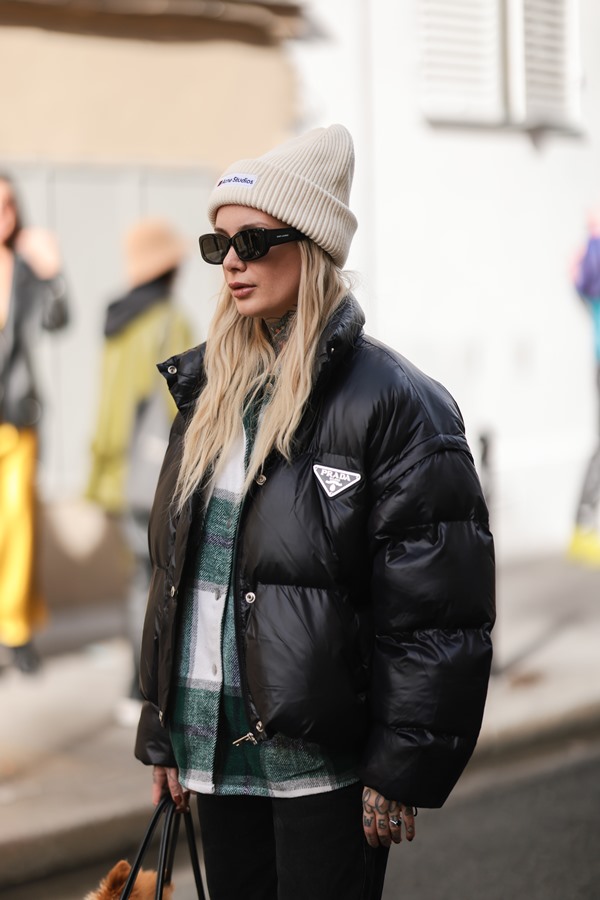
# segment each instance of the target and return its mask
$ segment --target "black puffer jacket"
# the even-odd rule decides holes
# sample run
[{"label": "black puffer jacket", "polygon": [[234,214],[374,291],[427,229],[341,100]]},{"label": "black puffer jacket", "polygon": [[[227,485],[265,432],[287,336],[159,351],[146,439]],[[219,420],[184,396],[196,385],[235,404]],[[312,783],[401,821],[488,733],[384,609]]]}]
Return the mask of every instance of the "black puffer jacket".
[{"label": "black puffer jacket", "polygon": [[[481,723],[492,657],[490,633],[494,617],[494,558],[487,511],[457,407],[445,389],[384,345],[362,334],[363,314],[350,296],[337,311],[321,340],[312,399],[300,427],[291,464],[273,453],[246,499],[240,520],[235,563],[235,598],[244,689],[252,728],[247,739],[258,742],[276,731],[331,746],[356,744],[361,756],[360,779],[388,797],[425,807],[442,805],[474,750]],[[177,601],[185,581],[186,559],[193,558],[201,527],[201,500],[192,501],[177,520],[169,513],[186,419],[203,382],[202,347],[167,362],[163,369],[181,412],[175,422],[150,522],[150,545],[154,568],[143,641],[141,676],[145,703],[135,753],[143,762],[174,766],[167,725],[177,623]]]}]

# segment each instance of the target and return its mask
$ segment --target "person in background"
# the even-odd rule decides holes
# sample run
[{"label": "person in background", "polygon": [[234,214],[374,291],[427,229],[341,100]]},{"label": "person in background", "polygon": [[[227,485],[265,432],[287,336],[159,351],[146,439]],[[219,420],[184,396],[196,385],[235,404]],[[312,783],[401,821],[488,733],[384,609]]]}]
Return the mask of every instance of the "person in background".
[{"label": "person in background", "polygon": [[25,673],[33,673],[39,668],[40,659],[33,641],[33,633],[47,621],[47,609],[36,574],[36,477],[38,454],[38,432],[43,410],[43,402],[35,369],[36,351],[42,331],[57,331],[68,323],[68,306],[58,243],[54,234],[42,228],[24,228],[13,182],[7,174],[0,174],[0,643],[9,649],[15,666]]},{"label": "person in background", "polygon": [[174,296],[175,279],[188,251],[186,243],[166,220],[148,217],[139,221],[130,228],[124,238],[127,289],[124,295],[110,304],[106,314],[99,403],[92,449],[92,463],[85,495],[110,514],[120,517],[133,564],[127,602],[127,630],[132,649],[133,673],[129,695],[119,703],[116,713],[121,724],[135,724],[139,717],[139,659],[143,621],[150,578],[147,533],[151,502],[166,448],[169,430],[176,408],[156,368],[158,360],[183,349],[191,344],[191,329]]},{"label": "person in background", "polygon": [[[153,801],[169,790],[179,809],[197,794],[208,888],[212,900],[332,900],[374,900],[381,897],[389,845],[415,838],[415,806],[442,806],[473,751],[482,719],[492,656],[490,632],[494,618],[494,556],[487,511],[457,405],[446,390],[389,347],[363,333],[364,316],[342,271],[357,223],[348,205],[355,159],[352,138],[342,125],[313,130],[261,156],[232,164],[209,196],[208,217],[215,231],[199,238],[203,260],[223,268],[224,284],[206,343],[160,366],[179,407],[153,505],[149,528],[153,573],[143,637],[141,679],[144,702],[136,742],[136,757],[153,768]],[[393,232],[384,237],[391,266],[403,264]]]},{"label": "person in background", "polygon": [[598,437],[585,471],[575,516],[575,524],[568,548],[567,555],[571,560],[595,567],[600,567],[600,534],[598,530],[598,509],[600,501],[600,211],[591,211],[588,217],[588,237],[585,246],[576,259],[572,271],[572,278],[575,289],[589,311],[593,330],[593,344],[594,348],[596,392],[598,406],[596,410]]}]

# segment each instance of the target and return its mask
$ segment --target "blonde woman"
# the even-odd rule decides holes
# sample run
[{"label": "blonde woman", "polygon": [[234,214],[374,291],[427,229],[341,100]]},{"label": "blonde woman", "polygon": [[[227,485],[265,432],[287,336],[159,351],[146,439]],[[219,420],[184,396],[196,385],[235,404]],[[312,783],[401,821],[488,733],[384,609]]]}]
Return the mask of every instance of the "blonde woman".
[{"label": "blonde woman", "polygon": [[168,789],[180,807],[197,794],[210,900],[248,897],[263,900],[373,900],[381,896],[389,846],[415,837],[415,806],[441,807],[473,752],[481,722],[491,661],[490,632],[494,617],[494,562],[487,512],[458,409],[446,390],[386,346],[363,334],[364,317],[341,273],[357,223],[348,206],[354,163],[352,140],[344,127],[314,130],[256,159],[242,160],[229,168],[211,193],[208,214],[215,231],[199,238],[204,261],[222,266],[225,282],[206,345],[167,361],[162,368],[179,408],[150,517],[150,544],[154,570],[143,640],[141,678],[145,699],[136,746],[137,757],[154,767],[154,801]]}]

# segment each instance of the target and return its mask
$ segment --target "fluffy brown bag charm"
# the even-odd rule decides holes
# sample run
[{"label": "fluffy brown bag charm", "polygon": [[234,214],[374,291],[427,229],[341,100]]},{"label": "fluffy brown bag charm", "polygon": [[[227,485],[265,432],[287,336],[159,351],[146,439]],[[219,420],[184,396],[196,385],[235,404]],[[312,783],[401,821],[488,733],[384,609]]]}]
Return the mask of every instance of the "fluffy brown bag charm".
[{"label": "fluffy brown bag charm", "polygon": [[[131,865],[125,860],[120,860],[100,882],[97,889],[87,894],[84,900],[120,900],[122,892],[131,872]],[[157,877],[156,871],[146,871],[141,869],[138,874],[130,896],[132,900],[154,900],[156,891]],[[164,885],[163,896],[164,900],[170,900],[173,896],[173,885]]]},{"label": "fluffy brown bag charm", "polygon": [[[100,883],[98,889],[88,894],[84,900],[172,900],[174,888],[171,879],[180,823],[184,822],[191,864],[196,886],[198,900],[205,900],[197,852],[192,816],[189,810],[178,814],[174,803],[170,796],[164,796],[154,811],[132,866],[125,860],[120,860]],[[141,867],[155,830],[161,817],[163,821],[158,857],[157,871],[148,870],[144,871]]]}]

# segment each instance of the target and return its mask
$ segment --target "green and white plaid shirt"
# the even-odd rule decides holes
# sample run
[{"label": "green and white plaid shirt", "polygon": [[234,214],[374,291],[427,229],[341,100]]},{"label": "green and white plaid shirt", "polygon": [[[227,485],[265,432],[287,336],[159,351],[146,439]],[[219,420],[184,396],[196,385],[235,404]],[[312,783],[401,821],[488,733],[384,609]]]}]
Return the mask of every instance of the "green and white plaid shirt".
[{"label": "green and white plaid shirt", "polygon": [[178,645],[174,709],[170,730],[181,783],[185,788],[200,793],[281,797],[291,797],[330,791],[357,782],[355,754],[349,753],[332,755],[324,752],[318,745],[278,734],[255,745],[245,742],[235,747],[232,742],[250,730],[241,691],[235,628],[232,576],[233,560],[249,447],[245,431],[213,489],[206,514],[202,541],[195,563],[193,580],[185,596]]}]

